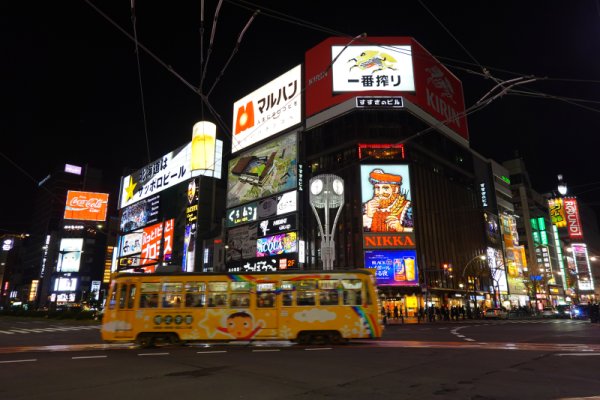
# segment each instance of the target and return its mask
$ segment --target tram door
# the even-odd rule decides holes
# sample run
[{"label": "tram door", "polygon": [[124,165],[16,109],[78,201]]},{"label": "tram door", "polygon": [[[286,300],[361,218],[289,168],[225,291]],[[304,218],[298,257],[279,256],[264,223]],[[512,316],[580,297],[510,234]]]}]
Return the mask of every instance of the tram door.
[{"label": "tram door", "polygon": [[133,336],[133,328],[134,306],[137,289],[135,283],[130,283],[122,282],[117,289],[117,314],[119,317],[116,323],[115,337],[128,338]]},{"label": "tram door", "polygon": [[256,297],[256,303],[255,314],[256,322],[262,324],[262,329],[258,331],[256,336],[265,338],[272,337],[276,337],[278,334],[278,314],[276,296],[276,282],[262,282],[257,284]]}]

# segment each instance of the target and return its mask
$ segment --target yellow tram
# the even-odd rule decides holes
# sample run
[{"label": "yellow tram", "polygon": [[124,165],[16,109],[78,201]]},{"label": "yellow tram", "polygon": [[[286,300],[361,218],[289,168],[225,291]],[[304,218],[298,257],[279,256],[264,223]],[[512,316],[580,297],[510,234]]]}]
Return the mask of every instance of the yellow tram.
[{"label": "yellow tram", "polygon": [[111,282],[102,323],[102,339],[108,342],[135,342],[144,347],[151,346],[158,342],[181,343],[192,341],[273,340],[289,340],[301,343],[322,342],[339,343],[352,339],[376,339],[381,337],[383,328],[374,275],[369,269],[341,271],[310,271],[250,273],[158,273],[152,274],[118,273]]}]

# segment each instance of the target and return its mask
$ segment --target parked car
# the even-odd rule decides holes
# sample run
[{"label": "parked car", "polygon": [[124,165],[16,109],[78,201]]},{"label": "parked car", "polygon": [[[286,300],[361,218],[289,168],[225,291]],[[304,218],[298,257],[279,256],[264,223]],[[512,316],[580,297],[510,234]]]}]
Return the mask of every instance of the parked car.
[{"label": "parked car", "polygon": [[504,309],[500,308],[490,308],[486,310],[485,309],[484,316],[483,314],[484,319],[508,319],[508,313],[509,312]]}]

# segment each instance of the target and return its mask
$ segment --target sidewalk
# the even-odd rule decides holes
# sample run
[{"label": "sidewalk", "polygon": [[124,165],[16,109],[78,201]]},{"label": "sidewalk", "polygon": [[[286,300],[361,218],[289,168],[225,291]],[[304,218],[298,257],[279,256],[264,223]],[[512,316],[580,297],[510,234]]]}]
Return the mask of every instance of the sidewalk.
[{"label": "sidewalk", "polygon": [[[419,321],[416,317],[406,317],[402,318],[396,319],[391,318],[386,321],[388,326],[392,325],[415,324],[433,324],[456,323],[475,323],[479,322],[490,321],[491,319],[478,318],[474,318],[470,319],[468,318],[462,319],[462,317],[457,320],[450,319],[448,320],[441,320],[437,319],[431,322],[430,322],[428,318],[423,318]],[[510,316],[505,320],[527,320],[542,319],[542,316]]]}]

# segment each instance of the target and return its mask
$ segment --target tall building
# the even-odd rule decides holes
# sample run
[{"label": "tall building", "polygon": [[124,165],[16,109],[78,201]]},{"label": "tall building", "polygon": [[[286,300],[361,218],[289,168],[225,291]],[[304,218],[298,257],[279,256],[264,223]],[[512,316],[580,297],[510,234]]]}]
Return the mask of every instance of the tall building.
[{"label": "tall building", "polygon": [[[412,38],[394,37],[351,42],[344,38],[330,38],[306,52],[304,72],[304,91],[300,90],[299,65],[234,104],[233,154],[228,167],[228,197],[226,203],[227,271],[250,271],[292,269],[334,269],[369,268],[374,271],[385,305],[400,307],[406,315],[414,315],[425,305],[441,308],[448,306],[486,307],[502,300],[494,268],[503,272],[502,251],[493,251],[494,257],[487,257],[489,250],[486,218],[496,219],[495,247],[502,249],[497,217],[485,211],[495,192],[488,161],[481,165],[469,145],[461,83]],[[481,182],[486,184],[489,198],[482,197]],[[304,115],[299,114],[304,101]],[[343,194],[343,203],[336,201]]]},{"label": "tall building", "polygon": [[524,282],[533,307],[541,308],[565,303],[566,297],[563,281],[564,277],[561,267],[562,260],[558,256],[561,249],[556,240],[552,222],[549,212],[547,199],[533,189],[524,161],[520,158],[504,161],[503,165],[509,172],[515,212],[519,217],[517,221],[517,230],[520,243],[524,246],[527,267],[523,269],[525,274]]},{"label": "tall building", "polygon": [[[22,262],[14,267],[8,285],[9,291],[17,295],[9,301],[24,303],[36,308],[68,307],[80,304],[91,296],[96,299],[100,291],[98,284],[101,280],[106,243],[106,234],[96,225],[105,221],[107,210],[108,194],[97,193],[103,190],[102,172],[94,168],[65,164],[52,171],[39,184],[31,214],[31,226],[28,238],[24,247]],[[103,218],[96,218],[94,212],[102,209]],[[78,217],[84,213],[92,213],[92,217]],[[95,194],[102,194],[101,199]]]}]

